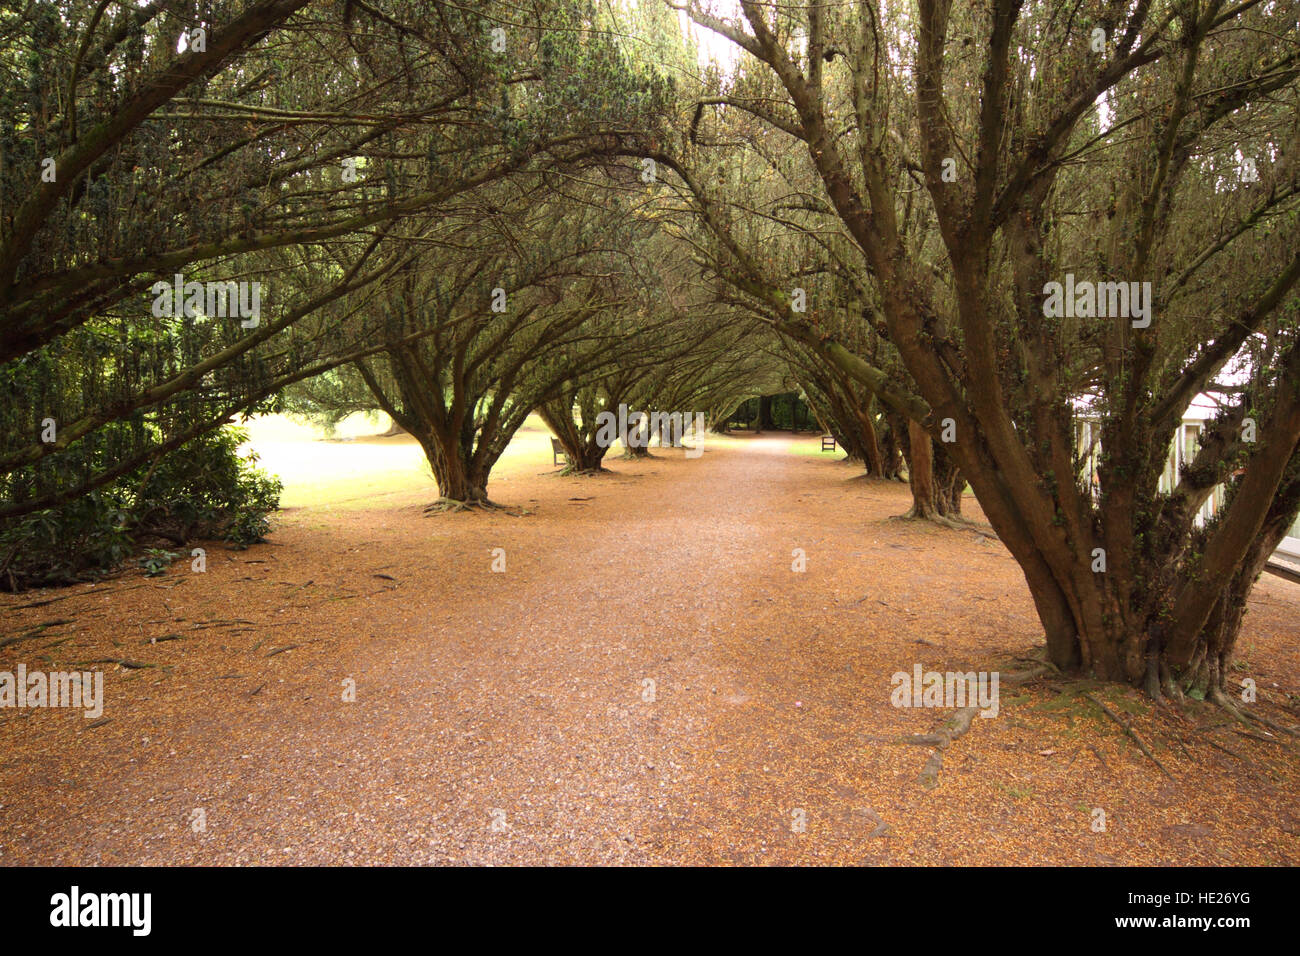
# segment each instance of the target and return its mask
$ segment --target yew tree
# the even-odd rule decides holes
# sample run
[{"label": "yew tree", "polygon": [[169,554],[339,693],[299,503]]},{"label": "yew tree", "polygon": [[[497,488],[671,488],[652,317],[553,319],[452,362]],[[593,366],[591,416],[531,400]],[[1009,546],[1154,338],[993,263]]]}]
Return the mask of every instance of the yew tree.
[{"label": "yew tree", "polygon": [[[637,262],[629,253],[652,227],[628,217],[614,206],[564,204],[540,178],[530,188],[489,190],[447,210],[419,236],[407,237],[419,251],[380,283],[380,293],[352,321],[374,338],[376,352],[340,370],[339,410],[380,409],[420,442],[439,487],[439,509],[488,506],[487,485],[491,470],[528,414],[561,398],[572,386],[616,368],[630,345],[624,318],[645,303],[636,284]],[[344,325],[337,333],[350,341],[358,333]],[[637,330],[650,335],[656,326],[650,320]]]},{"label": "yew tree", "polygon": [[[770,77],[743,62],[730,80],[727,95],[708,95],[697,101],[681,144],[665,160],[675,173],[673,198],[698,219],[696,230],[684,234],[701,266],[718,277],[718,300],[767,327],[818,413],[853,456],[865,461],[869,474],[896,477],[904,459],[914,501],[907,516],[946,522],[960,514],[960,493],[964,483],[953,459],[931,441],[912,408],[902,402],[884,403],[884,390],[915,387],[880,318],[877,292],[854,262],[860,253],[803,156],[788,150],[788,135],[734,103],[769,104],[777,92]],[[910,200],[902,208],[907,223],[922,229],[925,210]],[[886,432],[885,451],[881,447],[877,416]],[[759,423],[768,407],[765,398],[759,402]],[[761,347],[762,338],[753,340],[749,347]]]},{"label": "yew tree", "polygon": [[[977,496],[984,513],[1025,574],[1053,664],[1145,687],[1154,695],[1205,694],[1230,706],[1223,689],[1247,596],[1266,559],[1300,508],[1300,330],[1297,326],[1300,28],[1293,5],[1245,0],[1081,0],[1075,3],[998,0],[768,4],[743,0],[734,20],[701,4],[680,5],[697,22],[726,38],[769,79],[759,95],[742,86],[701,100],[705,115],[741,111],[786,139],[817,177],[819,193],[854,241],[853,272],[874,291],[873,320],[900,356],[908,379],[891,376],[843,343],[819,320],[817,303],[788,320],[827,357],[944,445]],[[1205,391],[1222,396],[1222,409],[1170,489],[1160,484],[1170,446],[1189,401]],[[1099,420],[1101,452],[1097,493],[1085,482],[1075,428],[1084,406]],[[1200,524],[1197,512],[1216,485],[1225,485],[1226,501],[1211,521]],[[1115,283],[1102,306],[1083,292],[1087,283]],[[1058,309],[1053,282],[1077,291],[1078,301]]]},{"label": "yew tree", "polygon": [[[462,197],[543,168],[570,169],[604,153],[654,103],[657,91],[627,68],[608,41],[589,42],[592,8],[580,2],[541,3],[528,18],[512,18],[509,4],[482,3],[470,8],[433,0],[374,0],[365,4],[296,0],[235,0],[130,4],[71,0],[13,5],[0,11],[0,384],[7,394],[0,419],[0,520],[77,499],[172,451],[239,412],[273,408],[281,388],[373,352],[375,340],[357,320],[374,283],[408,259],[426,227]],[[258,282],[263,290],[261,320],[251,325],[207,315],[155,315],[151,288],[180,274],[187,281]]]}]

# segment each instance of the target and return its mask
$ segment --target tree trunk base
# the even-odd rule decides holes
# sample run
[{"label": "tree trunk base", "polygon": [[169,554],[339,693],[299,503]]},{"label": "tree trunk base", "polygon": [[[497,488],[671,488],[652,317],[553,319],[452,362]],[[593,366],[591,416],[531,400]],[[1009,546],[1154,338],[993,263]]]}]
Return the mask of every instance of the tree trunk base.
[{"label": "tree trunk base", "polygon": [[968,519],[940,514],[936,512],[918,516],[914,507],[903,515],[897,515],[891,516],[890,520],[909,521],[924,521],[936,524],[953,530],[968,531],[992,540],[999,540],[995,533],[974,521]]},{"label": "tree trunk base", "polygon": [[507,506],[493,502],[485,497],[480,499],[460,500],[445,497],[441,497],[424,508],[425,514],[434,514],[457,513],[476,509],[489,510],[504,510]]}]

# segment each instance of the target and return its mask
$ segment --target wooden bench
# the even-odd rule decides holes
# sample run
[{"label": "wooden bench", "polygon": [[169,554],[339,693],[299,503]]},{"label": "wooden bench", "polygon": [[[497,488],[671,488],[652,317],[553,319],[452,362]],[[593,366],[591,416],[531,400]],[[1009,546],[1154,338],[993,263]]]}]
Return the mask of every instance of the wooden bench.
[{"label": "wooden bench", "polygon": [[831,435],[823,435],[821,438],[821,451],[836,451],[836,439]]},{"label": "wooden bench", "polygon": [[568,457],[560,441],[552,435],[551,442],[553,453],[553,465],[559,466],[558,458],[562,456],[566,458],[566,465],[568,462]]}]

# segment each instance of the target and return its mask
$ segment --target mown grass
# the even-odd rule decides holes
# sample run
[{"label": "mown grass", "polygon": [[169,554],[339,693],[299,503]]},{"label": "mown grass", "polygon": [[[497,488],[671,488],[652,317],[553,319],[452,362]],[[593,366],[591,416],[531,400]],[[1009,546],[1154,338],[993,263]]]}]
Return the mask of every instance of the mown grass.
[{"label": "mown grass", "polygon": [[[280,503],[282,509],[360,510],[382,502],[397,505],[436,497],[437,488],[421,447],[411,436],[378,437],[387,427],[388,421],[372,422],[359,415],[346,420],[330,438],[321,429],[278,415],[257,417],[248,423],[250,441],[246,447],[258,453],[260,467],[279,477],[285,486]],[[549,432],[539,418],[530,417],[514,438],[492,472],[491,487],[518,477],[553,470]]]}]

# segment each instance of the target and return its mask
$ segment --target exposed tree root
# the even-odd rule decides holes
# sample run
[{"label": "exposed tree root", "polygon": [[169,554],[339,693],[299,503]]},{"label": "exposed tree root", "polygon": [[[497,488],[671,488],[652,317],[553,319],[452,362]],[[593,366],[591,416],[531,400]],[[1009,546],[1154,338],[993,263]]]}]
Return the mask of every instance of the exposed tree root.
[{"label": "exposed tree root", "polygon": [[[943,764],[943,753],[952,743],[970,730],[979,707],[966,707],[951,715],[933,733],[899,736],[861,735],[863,739],[876,743],[922,746],[935,749],[921,770],[918,780],[927,790],[937,787]],[[1213,685],[1204,698],[1231,718],[1215,726],[1199,726],[1197,739],[1242,761],[1255,773],[1256,767],[1252,759],[1209,738],[1209,732],[1235,723],[1257,728],[1265,728],[1289,738],[1300,737],[1300,729],[1283,725],[1261,715],[1245,711],[1219,687]],[[1166,776],[1174,780],[1179,779],[1155,754],[1144,738],[1114,710],[1092,694],[1077,689],[1072,692],[1087,700],[1122,729],[1148,759]],[[1040,658],[1015,658],[1036,665],[1024,671],[1001,673],[1001,684],[1006,687],[1021,685],[1049,675],[1063,676],[1060,669]],[[1183,694],[1170,694],[1166,673],[1161,669],[1153,669],[1148,675],[1147,686],[1153,673],[1163,694],[1155,700],[1174,704],[1172,713],[1181,713],[1188,700]],[[1233,730],[1245,738],[1286,748],[1290,746],[1287,740],[1261,735],[1239,727]],[[1112,773],[1103,756],[1096,748],[1088,745],[1103,768]],[[1190,757],[1185,744],[1180,738],[1177,742]]]},{"label": "exposed tree root", "polygon": [[1207,700],[1221,708],[1236,720],[1242,723],[1250,723],[1250,717],[1236,706],[1234,702],[1218,686],[1211,688],[1207,695]]},{"label": "exposed tree root", "polygon": [[1269,737],[1265,737],[1255,733],[1239,728],[1234,728],[1234,732],[1241,736],[1260,742],[1269,743],[1276,746],[1287,747],[1287,744],[1281,740]]},{"label": "exposed tree root", "polygon": [[124,658],[106,657],[82,661],[72,662],[69,666],[77,667],[84,666],[88,664],[116,664],[126,669],[140,669],[156,667],[158,665]]},{"label": "exposed tree root", "polygon": [[495,503],[488,499],[470,500],[463,501],[444,497],[441,497],[424,508],[424,513],[429,514],[440,514],[464,512],[476,509],[491,510],[505,510],[506,506]]},{"label": "exposed tree root", "polygon": [[1274,699],[1270,699],[1268,702],[1275,706],[1299,717],[1300,717],[1300,710],[1290,704]]},{"label": "exposed tree root", "polygon": [[1123,729],[1125,733],[1135,741],[1143,753],[1167,775],[1172,779],[1174,775],[1162,764],[1130,724],[1126,723],[1108,707],[1103,703],[1089,694],[1081,695],[1094,704]]},{"label": "exposed tree root", "polygon": [[930,520],[941,525],[955,530],[972,532],[990,540],[999,541],[995,532],[967,519],[935,514]]},{"label": "exposed tree root", "polygon": [[295,649],[300,648],[303,644],[292,644],[271,650],[266,656],[267,658]]},{"label": "exposed tree root", "polygon": [[1247,725],[1263,726],[1292,737],[1300,737],[1300,732],[1293,728],[1286,727],[1258,714],[1252,714],[1239,708],[1235,702],[1223,692],[1221,688],[1214,686],[1207,695],[1207,700],[1224,710],[1236,720]]},{"label": "exposed tree root", "polygon": [[1205,743],[1217,750],[1222,750],[1231,757],[1235,757],[1239,760],[1247,763],[1251,762],[1248,757],[1244,757],[1235,750],[1216,743],[1205,736]]},{"label": "exposed tree root", "polygon": [[69,594],[58,597],[52,598],[12,606],[12,610],[17,610],[41,607],[64,600],[79,596],[78,594]]},{"label": "exposed tree root", "polygon": [[923,521],[935,524],[954,530],[971,532],[995,541],[999,540],[995,533],[981,525],[968,519],[934,513],[927,515],[916,515],[913,510],[905,514],[891,516],[890,520],[911,521]]},{"label": "exposed tree root", "polygon": [[[917,781],[928,790],[938,785],[938,777],[942,767],[942,754],[952,743],[970,730],[974,716],[981,710],[977,705],[959,709],[944,721],[936,731],[928,734],[917,734],[891,738],[864,734],[864,739],[879,743],[918,745],[936,749],[923,767]],[[1049,663],[1045,662],[1039,666],[1026,671],[1002,673],[1001,684],[1008,686],[1018,686],[1059,670]]]},{"label": "exposed tree root", "polygon": [[1110,776],[1115,776],[1099,749],[1094,744],[1088,744],[1089,749],[1097,760]]},{"label": "exposed tree root", "polygon": [[1300,737],[1300,731],[1275,722],[1259,714],[1248,714],[1247,716],[1257,723],[1276,731],[1287,735],[1291,737]]},{"label": "exposed tree root", "polygon": [[0,648],[39,636],[43,636],[48,629],[54,627],[74,622],[73,619],[59,619],[36,625],[23,633],[7,637],[0,641]]},{"label": "exposed tree root", "polygon": [[1024,671],[1002,673],[1001,681],[1010,684],[1023,684],[1044,676],[1061,674],[1059,668],[1049,662],[1044,662],[1037,666]]},{"label": "exposed tree root", "polygon": [[169,633],[157,637],[144,639],[139,643],[150,645],[172,641],[185,639],[183,634],[176,633]]},{"label": "exposed tree root", "polygon": [[932,789],[938,785],[938,776],[942,768],[942,755],[949,745],[969,730],[973,719],[980,708],[971,706],[959,709],[934,733],[922,735],[915,735],[905,742],[936,748],[934,752],[927,761],[919,775],[918,782],[927,789]]}]

